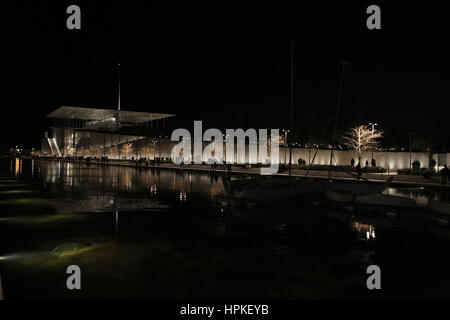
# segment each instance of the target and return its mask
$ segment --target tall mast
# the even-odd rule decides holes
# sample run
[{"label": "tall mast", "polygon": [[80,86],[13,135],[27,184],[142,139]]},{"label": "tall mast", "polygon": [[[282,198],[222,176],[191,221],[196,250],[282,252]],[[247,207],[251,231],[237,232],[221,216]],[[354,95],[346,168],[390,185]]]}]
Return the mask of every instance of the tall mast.
[{"label": "tall mast", "polygon": [[330,157],[330,166],[328,174],[328,181],[330,181],[331,176],[332,158],[333,160],[334,145],[336,138],[337,125],[338,121],[339,112],[341,101],[342,90],[343,80],[344,76],[345,66],[349,64],[349,63],[345,61],[341,61],[341,65],[342,65],[340,78],[338,94],[336,112],[335,116],[334,127],[332,143],[332,147]]},{"label": "tall mast", "polygon": [[120,80],[121,82],[120,75],[120,63],[119,61],[118,66],[119,79],[118,90],[118,109],[120,112],[120,97],[121,89],[121,85]]},{"label": "tall mast", "polygon": [[293,119],[294,97],[294,37],[292,37],[291,40],[291,71],[290,92],[290,128],[288,136],[289,150],[289,176],[291,176],[292,172],[292,146],[293,124]]}]

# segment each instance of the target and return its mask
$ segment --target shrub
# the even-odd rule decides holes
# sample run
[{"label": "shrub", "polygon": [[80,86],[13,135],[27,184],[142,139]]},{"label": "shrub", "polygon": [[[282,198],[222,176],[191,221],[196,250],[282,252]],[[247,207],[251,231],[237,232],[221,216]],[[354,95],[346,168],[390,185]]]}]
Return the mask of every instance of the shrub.
[{"label": "shrub", "polygon": [[[330,169],[330,165],[318,165],[318,164],[310,166],[305,164],[306,165],[293,165],[293,168],[301,170],[306,170],[311,169],[309,170],[327,171]],[[331,167],[331,170],[331,171],[336,172],[355,172],[356,168],[349,165],[335,165]],[[386,169],[381,167],[363,167],[361,169],[363,173],[382,173],[386,172]]]},{"label": "shrub", "polygon": [[410,170],[409,168],[403,169],[398,169],[397,172],[400,175],[407,175],[422,176],[426,178],[428,178],[432,176],[434,172],[426,168],[417,168],[417,167]]},{"label": "shrub", "polygon": [[386,169],[381,167],[376,167],[377,166],[373,167],[366,167],[362,168],[362,172],[365,173],[385,173],[386,171]]},{"label": "shrub", "polygon": [[408,168],[404,169],[398,169],[397,172],[398,175],[409,175],[411,170]]}]

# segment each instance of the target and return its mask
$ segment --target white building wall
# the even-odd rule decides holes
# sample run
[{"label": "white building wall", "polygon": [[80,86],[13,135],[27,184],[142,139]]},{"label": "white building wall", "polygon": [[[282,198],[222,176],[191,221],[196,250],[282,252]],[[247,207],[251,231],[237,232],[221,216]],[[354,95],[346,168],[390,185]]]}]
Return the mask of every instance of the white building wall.
[{"label": "white building wall", "polygon": [[[373,155],[376,161],[377,166],[392,170],[402,169],[410,167],[410,152],[374,152]],[[358,162],[357,155],[352,151],[348,151],[334,150],[334,156],[333,165],[350,165],[352,157],[355,160],[355,166]],[[307,164],[312,163],[316,149],[293,148],[292,153],[292,163],[297,164],[300,158],[306,160]],[[330,156],[331,150],[318,150],[313,164],[328,165],[330,161]],[[411,163],[416,160],[420,161],[422,167],[429,167],[429,157],[428,153],[419,153],[413,152],[411,155]],[[164,158],[170,158],[171,148],[178,142],[165,141],[161,143],[163,146],[161,156]],[[279,163],[284,164],[289,164],[289,148],[283,147],[279,147]],[[250,160],[251,164],[259,163],[258,158],[258,152],[249,154],[249,149],[247,144],[246,149],[245,160],[247,164]],[[372,152],[365,152],[361,158],[361,165],[364,166],[366,161],[371,164]],[[237,160],[236,148],[235,147],[234,162]],[[226,151],[225,144],[223,150],[224,154],[223,156],[225,159]],[[450,153],[447,156],[447,163],[449,163]],[[153,158],[152,153],[146,157]],[[215,158],[219,160],[220,157],[216,154]],[[245,159],[241,155],[240,160]],[[203,144],[204,148],[208,143]],[[140,156],[144,157],[147,156],[143,154]],[[203,159],[205,162],[207,159]]]},{"label": "white building wall", "polygon": [[[376,161],[377,166],[392,170],[402,169],[410,167],[410,152],[374,152],[373,156]],[[315,156],[316,151],[315,149],[293,148],[292,157],[292,163],[297,164],[300,158],[305,160],[308,165],[314,160],[314,164],[327,165],[330,163],[331,150],[318,150]],[[352,151],[347,151],[335,150],[334,153],[333,165],[350,165],[352,157],[355,160],[355,166],[358,162],[358,156]],[[422,167],[429,167],[429,157],[427,153],[411,153],[411,163],[416,160],[420,161]],[[289,163],[289,148],[283,148],[280,152],[280,163]],[[361,165],[364,166],[366,161],[371,165],[372,155],[371,151],[362,154],[361,161]]]},{"label": "white building wall", "polygon": [[[139,143],[134,136],[125,136],[107,135],[101,142],[108,147],[112,145],[120,145],[129,142],[133,144],[133,152],[127,158],[145,157],[151,159],[160,156],[166,159],[170,159],[172,148],[179,143],[164,139],[149,138],[139,139]],[[410,152],[374,152],[374,156],[377,166],[392,170],[402,169],[410,167]],[[293,148],[292,153],[292,163],[297,164],[299,159],[304,159],[308,165],[313,161],[316,149],[297,148]],[[351,159],[355,159],[355,166],[358,160],[354,152],[336,150],[334,153],[333,165],[350,165]],[[249,164],[265,163],[266,158],[262,161],[258,157],[258,151],[249,154],[249,146],[246,145],[245,152],[245,156],[240,155],[239,160]],[[328,165],[330,161],[330,154],[331,150],[318,150],[314,160],[314,164],[324,165]],[[420,161],[422,167],[429,167],[429,158],[427,153],[411,153],[411,163],[416,160]],[[76,143],[80,142],[81,137],[89,138],[89,143],[96,144],[98,139],[94,139],[96,135],[88,132],[77,132],[75,139]],[[283,147],[279,147],[279,163],[284,164],[289,164],[289,148]],[[58,137],[60,142],[65,146],[66,138],[73,130],[53,130],[53,135]],[[361,160],[361,165],[364,166],[367,159],[370,166],[372,156],[372,152],[367,152],[362,155]],[[213,156],[219,163],[223,159],[230,160],[226,158],[226,146],[224,143],[223,148],[223,156],[217,153]],[[106,154],[111,159],[125,156],[122,154],[118,155]],[[235,149],[233,162],[236,163],[238,158],[236,145]],[[193,157],[188,155],[183,155],[187,163]],[[450,164],[450,153],[446,153],[447,163]],[[206,146],[211,142],[203,142],[203,151]],[[191,153],[195,152],[193,143],[191,146]],[[137,142],[139,145],[139,154],[137,154]],[[207,162],[206,156],[203,156],[203,161]]]}]

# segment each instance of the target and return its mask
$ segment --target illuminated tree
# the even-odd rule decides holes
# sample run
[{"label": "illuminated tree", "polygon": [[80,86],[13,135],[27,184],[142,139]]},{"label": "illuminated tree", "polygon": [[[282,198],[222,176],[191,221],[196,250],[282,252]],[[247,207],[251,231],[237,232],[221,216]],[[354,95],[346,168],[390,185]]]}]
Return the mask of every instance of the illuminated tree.
[{"label": "illuminated tree", "polygon": [[66,146],[64,150],[64,152],[63,150],[65,156],[73,156],[75,152],[75,148],[74,148],[70,146]]},{"label": "illuminated tree", "polygon": [[363,152],[371,150],[377,146],[379,142],[376,140],[383,136],[383,131],[375,129],[372,131],[371,126],[361,125],[350,129],[343,137],[343,143],[350,148],[354,150],[358,157],[359,163],[361,160],[361,156]]},{"label": "illuminated tree", "polygon": [[279,136],[279,145],[281,146],[285,146],[287,145],[287,141],[285,135],[283,134]]},{"label": "illuminated tree", "polygon": [[85,157],[89,156],[89,150],[86,148],[82,146],[81,146],[79,147],[78,148],[78,154],[81,156]]},{"label": "illuminated tree", "polygon": [[83,146],[78,146],[77,148],[77,152],[78,156],[85,156],[85,151]]},{"label": "illuminated tree", "polygon": [[133,149],[133,148],[131,143],[127,143],[122,146],[122,151],[125,155],[127,157],[132,153]]},{"label": "illuminated tree", "polygon": [[97,152],[97,148],[94,146],[90,146],[88,152],[88,156],[93,157],[95,157]]},{"label": "illuminated tree", "polygon": [[97,145],[97,146],[93,148],[93,156],[98,157],[100,157],[104,155],[104,145],[101,144]]},{"label": "illuminated tree", "polygon": [[119,148],[115,145],[114,145],[110,147],[109,153],[111,154],[112,158],[117,158],[119,155]]},{"label": "illuminated tree", "polygon": [[151,153],[152,153],[153,148],[147,145],[148,146],[143,147],[142,153],[145,157],[149,158]]}]

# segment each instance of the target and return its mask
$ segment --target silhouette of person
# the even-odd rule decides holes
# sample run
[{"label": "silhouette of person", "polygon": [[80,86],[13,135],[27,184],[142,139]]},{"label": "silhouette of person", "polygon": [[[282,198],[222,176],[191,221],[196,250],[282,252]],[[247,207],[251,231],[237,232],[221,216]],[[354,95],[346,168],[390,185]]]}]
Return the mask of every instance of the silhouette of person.
[{"label": "silhouette of person", "polygon": [[444,165],[444,168],[442,170],[442,184],[446,185],[445,184],[447,183],[449,174],[449,170],[447,166],[448,165]]},{"label": "silhouette of person", "polygon": [[352,168],[353,168],[355,164],[355,160],[352,158],[350,163]]},{"label": "silhouette of person", "polygon": [[362,175],[362,171],[360,163],[358,162],[357,166],[356,167],[357,174],[357,178],[360,179]]}]

